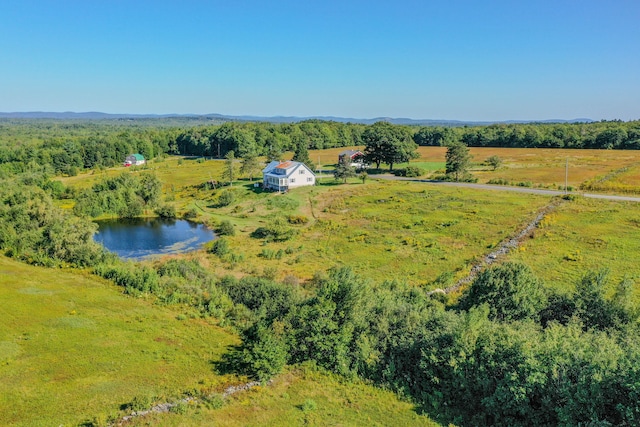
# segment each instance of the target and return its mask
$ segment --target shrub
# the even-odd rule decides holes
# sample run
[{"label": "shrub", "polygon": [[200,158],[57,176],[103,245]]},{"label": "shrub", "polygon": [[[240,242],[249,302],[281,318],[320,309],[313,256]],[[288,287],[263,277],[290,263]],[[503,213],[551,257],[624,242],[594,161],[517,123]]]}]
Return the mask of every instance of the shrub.
[{"label": "shrub", "polygon": [[234,236],[235,234],[235,229],[232,223],[228,220],[223,220],[220,224],[217,229],[217,233],[222,236]]},{"label": "shrub", "polygon": [[285,241],[290,239],[296,234],[295,230],[285,224],[280,218],[274,220],[271,224],[263,227],[260,227],[253,232],[251,236],[255,238],[262,238],[268,241]]},{"label": "shrub", "polygon": [[219,207],[223,207],[231,205],[235,200],[235,193],[230,190],[226,190],[222,192],[221,193],[218,198],[218,205]]},{"label": "shrub", "polygon": [[304,412],[308,412],[313,411],[317,409],[317,403],[312,399],[306,399],[302,405],[300,405],[300,409]]},{"label": "shrub", "polygon": [[523,264],[513,263],[505,263],[505,264],[482,271],[473,282],[469,290],[461,299],[460,307],[469,311],[473,306],[479,306],[487,303],[489,307],[489,317],[494,320],[504,321],[519,320],[530,318],[538,318],[540,312],[547,306],[547,297],[544,291],[542,283],[533,273],[530,268]]},{"label": "shrub", "polygon": [[198,211],[195,209],[197,208],[191,208],[183,214],[183,218],[188,219],[193,219],[197,217],[198,215]]},{"label": "shrub", "polygon": [[180,401],[170,408],[170,412],[183,415],[187,413],[189,408],[187,403],[183,401]]},{"label": "shrub", "polygon": [[214,409],[219,409],[223,407],[225,403],[225,401],[222,395],[216,393],[202,398],[202,403],[206,408],[216,410]]},{"label": "shrub", "polygon": [[159,217],[164,218],[176,218],[176,210],[174,205],[170,204],[164,204],[155,209],[155,212]]},{"label": "shrub", "polygon": [[418,177],[424,175],[424,170],[418,167],[414,166],[407,166],[406,168],[402,169],[398,169],[394,171],[395,176],[412,177]]},{"label": "shrub", "polygon": [[310,221],[309,220],[306,216],[302,215],[290,215],[287,217],[287,221],[291,224],[306,224]]},{"label": "shrub", "polygon": [[222,257],[230,252],[229,244],[227,240],[224,238],[219,238],[214,241],[210,249],[209,248],[209,252],[214,254],[220,257]]}]

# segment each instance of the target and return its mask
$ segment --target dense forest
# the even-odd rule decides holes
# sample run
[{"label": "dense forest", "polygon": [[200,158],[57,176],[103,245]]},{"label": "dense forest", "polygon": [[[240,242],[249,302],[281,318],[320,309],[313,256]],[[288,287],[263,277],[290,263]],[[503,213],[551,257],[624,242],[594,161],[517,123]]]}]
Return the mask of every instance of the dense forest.
[{"label": "dense forest", "polygon": [[[262,156],[272,159],[279,159],[285,151],[365,145],[377,125],[368,125],[311,120],[295,123],[278,124],[249,122],[229,122],[204,126],[198,121],[172,122],[166,123],[161,120],[126,121],[118,120],[90,121],[71,121],[0,119],[0,178],[20,173],[34,168],[36,164],[53,174],[76,175],[80,170],[113,166],[122,163],[125,156],[134,152],[143,154],[147,158],[174,154],[223,158],[231,150],[240,158]],[[397,133],[406,134],[417,144],[423,146],[444,146],[457,142],[473,147],[529,147],[616,149],[640,149],[640,122],[603,121],[591,123],[551,124],[500,124],[472,127],[425,127],[390,125]]]}]

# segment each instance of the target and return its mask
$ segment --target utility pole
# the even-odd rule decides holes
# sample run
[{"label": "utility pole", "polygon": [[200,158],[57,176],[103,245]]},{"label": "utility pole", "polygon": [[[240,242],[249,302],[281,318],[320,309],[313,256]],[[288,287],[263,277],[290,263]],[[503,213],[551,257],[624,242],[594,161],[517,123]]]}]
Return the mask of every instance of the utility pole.
[{"label": "utility pole", "polygon": [[566,158],[565,175],[565,195],[568,194],[568,157]]}]

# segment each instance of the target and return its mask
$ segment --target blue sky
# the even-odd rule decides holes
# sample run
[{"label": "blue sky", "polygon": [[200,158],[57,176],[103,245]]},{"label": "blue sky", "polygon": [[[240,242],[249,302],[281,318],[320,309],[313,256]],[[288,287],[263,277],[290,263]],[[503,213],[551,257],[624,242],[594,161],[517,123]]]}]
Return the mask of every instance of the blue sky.
[{"label": "blue sky", "polygon": [[637,0],[473,1],[424,1],[246,0],[205,1],[67,0],[6,0],[0,3],[0,111],[98,111],[114,113],[216,113],[236,115],[329,115],[360,118],[388,116],[428,119],[493,120],[526,119],[530,120],[582,118],[640,120],[640,4]]}]

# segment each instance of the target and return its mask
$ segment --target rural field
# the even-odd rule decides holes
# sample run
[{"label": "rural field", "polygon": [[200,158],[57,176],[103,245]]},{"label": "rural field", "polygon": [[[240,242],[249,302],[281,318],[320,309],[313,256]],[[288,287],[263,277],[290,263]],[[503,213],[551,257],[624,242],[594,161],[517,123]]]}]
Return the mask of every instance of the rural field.
[{"label": "rural field", "polygon": [[[487,256],[530,224],[542,212],[550,209],[538,227],[514,249],[492,261],[499,263],[514,261],[527,265],[547,290],[571,295],[586,272],[609,271],[605,294],[613,295],[618,283],[629,279],[634,303],[640,301],[637,284],[640,268],[632,261],[640,249],[640,203],[586,199],[578,195],[566,197],[444,186],[435,183],[379,179],[375,170],[364,179],[355,176],[343,184],[330,175],[340,149],[310,151],[324,172],[316,186],[299,188],[284,194],[266,192],[245,177],[228,186],[219,186],[225,161],[175,157],[152,161],[142,167],[114,167],[62,178],[63,183],[81,192],[107,177],[152,172],[162,183],[162,200],[217,230],[224,224],[232,229],[200,251],[142,261],[143,268],[159,269],[170,260],[196,261],[216,278],[254,278],[273,280],[303,296],[313,297],[317,283],[333,268],[349,267],[372,289],[395,289],[397,284],[424,291],[451,286],[487,260]],[[3,286],[0,290],[0,411],[0,421],[7,425],[104,425],[137,409],[194,395],[200,403],[180,404],[167,413],[156,413],[133,419],[127,425],[195,426],[200,425],[440,425],[391,392],[328,372],[310,362],[287,367],[269,383],[223,398],[221,394],[228,386],[246,383],[250,379],[238,374],[221,374],[216,366],[241,342],[242,334],[226,324],[223,328],[214,317],[204,317],[186,303],[168,305],[148,294],[124,295],[121,288],[90,274],[88,270],[52,269],[24,265],[4,257],[0,258]],[[564,185],[565,162],[569,157],[569,183],[574,189],[589,186],[615,193],[634,193],[621,185],[636,186],[640,154],[634,151],[472,148],[474,175],[480,183],[497,180],[517,186],[559,188]],[[420,147],[420,157],[409,164],[421,166],[427,179],[443,172],[446,148]],[[504,161],[495,171],[482,163],[493,155]],[[454,307],[465,288],[442,299]],[[54,202],[65,210],[73,207],[73,199],[61,199]],[[225,252],[215,249],[220,240],[226,241]]]},{"label": "rural field", "polygon": [[[238,341],[237,335],[208,321],[181,317],[179,312],[124,295],[119,288],[101,279],[75,271],[54,270],[22,264],[0,256],[0,379],[0,424],[8,426],[107,425],[108,419],[116,419],[132,412],[127,406],[144,405],[143,410],[154,404],[177,401],[187,395],[219,395],[226,387],[247,382],[246,378],[217,374],[213,364]],[[179,411],[142,418],[126,425],[272,425],[276,420],[279,425],[321,424],[386,425],[396,419],[404,425],[435,426],[435,422],[416,414],[412,405],[401,401],[392,393],[379,390],[369,385],[348,383],[310,367],[293,370],[277,378],[272,385],[261,387],[218,401],[216,405],[187,405]]]}]

